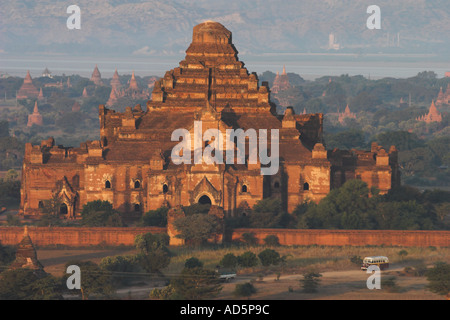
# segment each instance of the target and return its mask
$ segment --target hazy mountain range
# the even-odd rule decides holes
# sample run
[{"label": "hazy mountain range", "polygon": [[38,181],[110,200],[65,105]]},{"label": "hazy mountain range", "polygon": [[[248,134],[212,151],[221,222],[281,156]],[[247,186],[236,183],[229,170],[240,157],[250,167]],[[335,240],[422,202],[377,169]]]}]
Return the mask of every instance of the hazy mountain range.
[{"label": "hazy mountain range", "polygon": [[[450,54],[450,4],[448,0],[401,0],[391,1],[379,0],[375,2],[381,9],[381,30],[369,30],[366,26],[366,20],[370,16],[365,9],[374,1],[358,0],[261,0],[244,1],[234,0],[180,0],[150,1],[130,0],[96,1],[80,0],[72,1],[26,0],[2,1],[0,12],[0,56],[31,55],[39,54],[103,56],[139,56],[182,55],[191,41],[193,26],[205,20],[213,20],[223,23],[233,34],[233,40],[240,53],[251,55],[307,52],[326,52],[330,33],[334,34],[341,49],[336,52],[385,53],[430,53],[445,57]],[[68,15],[65,10],[72,4],[78,5],[81,10],[81,30],[69,30],[66,26]]]}]

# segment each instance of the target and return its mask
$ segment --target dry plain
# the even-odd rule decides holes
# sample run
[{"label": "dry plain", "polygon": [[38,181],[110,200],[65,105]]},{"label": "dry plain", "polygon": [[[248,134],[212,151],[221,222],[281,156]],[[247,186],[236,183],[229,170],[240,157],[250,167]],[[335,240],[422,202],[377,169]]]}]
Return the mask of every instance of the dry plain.
[{"label": "dry plain", "polygon": [[[257,291],[249,300],[445,300],[445,297],[431,292],[426,288],[428,282],[425,276],[413,276],[405,273],[405,267],[416,268],[423,266],[432,267],[435,262],[440,261],[450,263],[450,248],[352,247],[309,246],[305,247],[279,247],[273,248],[286,258],[284,265],[267,267],[260,266],[237,270],[237,278],[224,284],[222,290],[216,299],[236,299],[233,292],[237,283],[252,282]],[[88,260],[98,263],[105,257],[109,256],[135,254],[135,250],[131,248],[83,249],[47,249],[41,248],[37,250],[38,258],[44,266],[46,271],[56,276],[61,276],[64,271],[64,265],[70,260]],[[168,278],[179,273],[184,265],[184,261],[190,257],[196,257],[204,262],[204,266],[208,268],[215,268],[225,254],[231,253],[239,255],[246,251],[251,251],[257,254],[265,247],[235,247],[208,249],[176,248],[170,248],[174,253],[171,263],[163,272]],[[359,270],[358,266],[349,261],[352,256],[364,257],[369,255],[385,255],[389,257],[391,262],[390,268],[381,272],[381,280],[394,277],[395,283],[395,288],[383,287],[379,289],[369,290],[366,285],[367,278],[371,275]],[[147,299],[152,288],[164,286],[164,282],[144,276],[143,280],[130,287],[120,288],[117,292],[116,299]],[[310,269],[321,273],[320,283],[317,293],[308,294],[302,292],[301,284],[299,280],[303,278],[302,274]],[[402,250],[406,250],[407,256],[397,254]]]}]

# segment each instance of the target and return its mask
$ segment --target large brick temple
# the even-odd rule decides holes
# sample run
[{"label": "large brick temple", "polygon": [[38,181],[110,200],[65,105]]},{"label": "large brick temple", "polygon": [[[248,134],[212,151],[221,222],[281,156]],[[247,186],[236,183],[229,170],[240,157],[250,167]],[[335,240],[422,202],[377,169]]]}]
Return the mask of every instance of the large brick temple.
[{"label": "large brick temple", "polygon": [[[292,108],[287,108],[283,115],[276,114],[267,83],[260,84],[256,73],[250,73],[238,58],[231,32],[219,23],[207,21],[194,27],[192,42],[179,66],[169,71],[155,83],[152,95],[146,106],[127,107],[123,114],[99,105],[100,140],[82,142],[79,147],[59,147],[52,138],[42,141],[41,145],[26,144],[22,175],[21,212],[28,215],[39,214],[43,202],[58,193],[62,200],[61,213],[72,219],[87,202],[99,199],[108,201],[125,214],[138,214],[164,206],[186,206],[197,203],[209,203],[223,208],[226,216],[238,215],[241,209],[251,207],[259,200],[270,197],[280,198],[288,212],[292,212],[296,206],[306,200],[318,201],[349,179],[361,179],[384,194],[400,181],[395,146],[387,151],[373,143],[371,151],[358,151],[326,150],[322,140],[323,113],[295,115]],[[202,121],[202,131],[213,128],[223,132],[227,129],[279,129],[279,171],[273,175],[261,175],[261,162],[240,164],[175,164],[171,159],[171,149],[180,142],[170,140],[174,129],[184,128],[193,132],[194,121]]]}]

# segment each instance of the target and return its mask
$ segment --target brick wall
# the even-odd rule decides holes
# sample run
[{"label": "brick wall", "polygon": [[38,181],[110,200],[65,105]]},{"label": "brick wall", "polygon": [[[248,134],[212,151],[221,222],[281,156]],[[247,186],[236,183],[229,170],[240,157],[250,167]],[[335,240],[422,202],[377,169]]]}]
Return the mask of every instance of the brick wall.
[{"label": "brick wall", "polygon": [[315,245],[339,246],[352,245],[356,246],[373,245],[402,246],[418,247],[439,246],[445,247],[450,245],[450,231],[415,231],[393,230],[305,230],[291,229],[287,230],[277,229],[235,229],[232,235],[233,241],[241,238],[243,233],[253,233],[260,243],[264,243],[263,240],[267,235],[276,235],[279,239],[280,244],[285,245]]},{"label": "brick wall", "polygon": [[[254,233],[255,237],[262,243],[264,238],[269,235],[276,235],[282,245],[317,245],[338,246],[353,245],[357,246],[372,245],[423,247],[433,246],[440,247],[450,246],[450,231],[411,231],[389,230],[308,230],[286,229],[236,229],[228,238],[235,240],[241,238],[243,233]],[[56,227],[28,227],[28,232],[34,244],[38,246],[57,245],[55,244],[78,247],[102,244],[107,245],[133,245],[135,235],[149,232],[154,233],[166,233],[168,229],[155,227],[133,228],[88,228]],[[14,245],[20,243],[24,231],[23,227],[0,227],[0,242],[4,245]]]},{"label": "brick wall", "polygon": [[[28,227],[28,232],[34,244],[38,246],[55,245],[57,244],[62,245],[78,247],[90,246],[103,244],[112,246],[125,245],[129,246],[134,244],[134,239],[137,234],[149,233],[166,233],[166,228],[151,227],[135,228],[87,228],[65,227]],[[0,227],[0,242],[4,245],[16,245],[22,240],[24,229],[23,227]]]}]

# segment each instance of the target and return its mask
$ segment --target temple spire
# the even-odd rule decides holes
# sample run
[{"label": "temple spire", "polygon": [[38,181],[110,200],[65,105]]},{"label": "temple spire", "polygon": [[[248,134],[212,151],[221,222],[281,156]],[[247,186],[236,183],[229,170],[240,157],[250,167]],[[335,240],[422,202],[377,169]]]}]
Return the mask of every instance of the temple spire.
[{"label": "temple spire", "polygon": [[39,114],[39,112],[38,108],[37,101],[35,101],[34,110],[33,109],[33,114]]}]

